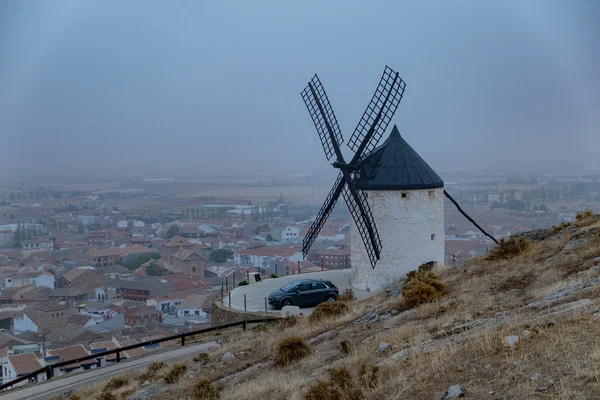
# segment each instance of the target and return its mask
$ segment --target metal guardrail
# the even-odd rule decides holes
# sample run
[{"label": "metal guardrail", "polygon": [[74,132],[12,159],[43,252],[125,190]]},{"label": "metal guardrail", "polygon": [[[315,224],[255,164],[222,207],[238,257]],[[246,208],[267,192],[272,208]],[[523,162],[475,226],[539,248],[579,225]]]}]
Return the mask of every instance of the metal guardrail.
[{"label": "metal guardrail", "polygon": [[181,339],[181,345],[185,347],[185,338],[191,336],[238,326],[242,326],[245,331],[248,323],[263,323],[277,321],[279,318],[269,318],[254,320],[246,320],[218,326],[183,333],[143,342],[103,352],[93,354],[88,356],[60,362],[58,363],[47,365],[37,370],[27,374],[19,376],[10,381],[0,385],[0,391],[4,390],[16,384],[34,377],[37,378],[38,374],[46,373],[47,380],[54,378],[54,369],[89,360],[96,359],[99,363],[99,359],[108,355],[116,354],[116,363],[121,361],[120,353],[137,348],[161,343],[172,340]]}]

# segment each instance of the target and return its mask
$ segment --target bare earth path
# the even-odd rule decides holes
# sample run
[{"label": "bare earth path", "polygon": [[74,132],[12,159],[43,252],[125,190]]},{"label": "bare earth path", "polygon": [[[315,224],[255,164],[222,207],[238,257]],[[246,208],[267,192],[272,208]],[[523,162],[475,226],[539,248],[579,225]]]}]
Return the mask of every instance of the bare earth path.
[{"label": "bare earth path", "polygon": [[110,378],[117,375],[122,375],[133,369],[138,369],[146,367],[149,363],[160,361],[171,362],[186,358],[208,350],[217,345],[214,341],[191,345],[168,351],[152,354],[145,357],[119,363],[101,368],[73,374],[68,374],[59,378],[54,379],[33,385],[26,386],[21,389],[17,389],[5,392],[0,395],[0,399],[5,400],[42,400],[49,399],[56,395],[89,385],[96,383],[98,381]]}]

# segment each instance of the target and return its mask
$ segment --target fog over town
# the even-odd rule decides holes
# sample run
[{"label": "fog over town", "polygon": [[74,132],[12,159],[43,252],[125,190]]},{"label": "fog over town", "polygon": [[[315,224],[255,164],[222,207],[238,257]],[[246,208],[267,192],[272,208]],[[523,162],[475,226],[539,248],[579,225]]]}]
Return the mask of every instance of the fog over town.
[{"label": "fog over town", "polygon": [[[192,363],[204,369],[206,353],[221,366],[250,350],[214,353],[233,339],[200,336],[206,330],[234,323],[246,330],[248,321],[279,318],[303,325],[323,304],[360,304],[349,313],[364,323],[368,301],[404,292],[412,272],[472,271],[511,242],[569,231],[600,211],[600,2],[582,0],[426,1],[216,1],[66,0],[58,2],[0,1],[0,330],[0,391],[78,371],[106,368],[106,378],[124,373],[117,364],[144,367],[158,361],[197,356]],[[50,390],[41,385],[27,387],[34,399],[48,398],[77,389],[64,383]],[[409,309],[392,305],[382,322]],[[148,386],[142,380],[128,383],[130,394]],[[526,289],[503,284],[506,292]],[[509,282],[534,281],[533,275]],[[238,398],[225,388],[223,398]],[[151,386],[159,379],[143,375]]]}]

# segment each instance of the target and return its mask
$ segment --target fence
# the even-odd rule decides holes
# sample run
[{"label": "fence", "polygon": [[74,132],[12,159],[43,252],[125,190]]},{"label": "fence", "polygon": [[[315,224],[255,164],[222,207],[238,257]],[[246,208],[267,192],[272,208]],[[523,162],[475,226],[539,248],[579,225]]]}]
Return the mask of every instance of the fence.
[{"label": "fence", "polygon": [[277,318],[267,318],[269,319],[250,320],[246,320],[194,331],[187,332],[131,345],[103,352],[93,354],[88,356],[61,362],[45,366],[35,371],[25,375],[19,376],[10,381],[0,385],[0,391],[4,390],[16,384],[31,378],[36,378],[40,374],[45,373],[47,380],[54,378],[54,369],[84,361],[96,359],[99,364],[101,358],[109,355],[116,354],[116,363],[121,361],[121,353],[132,349],[161,343],[169,340],[181,339],[181,345],[185,347],[185,339],[190,336],[194,336],[200,334],[238,326],[242,326],[245,331],[248,323],[264,323],[277,321]]}]

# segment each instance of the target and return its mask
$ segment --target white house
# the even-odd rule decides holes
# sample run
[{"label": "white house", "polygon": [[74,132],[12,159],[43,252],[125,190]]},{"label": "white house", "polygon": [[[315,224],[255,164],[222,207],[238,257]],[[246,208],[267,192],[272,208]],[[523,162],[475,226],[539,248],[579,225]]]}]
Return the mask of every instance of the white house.
[{"label": "white house", "polygon": [[5,287],[22,287],[27,286],[33,284],[37,287],[44,286],[53,289],[55,288],[55,276],[48,272],[43,270],[38,272],[32,272],[18,273],[5,278],[4,280],[5,284]]},{"label": "white house", "polygon": [[[7,361],[3,366],[3,383],[9,382],[19,376],[31,373],[45,366],[44,358],[40,358],[34,353],[24,353],[26,354],[10,355],[7,357]],[[42,372],[35,377],[29,379],[15,384],[14,386],[22,386],[31,383],[44,381],[46,378],[46,373]]]},{"label": "white house", "polygon": [[100,217],[95,215],[79,215],[77,216],[78,222],[80,222],[84,225],[92,225],[100,222]]},{"label": "white house", "polygon": [[243,249],[239,250],[234,253],[234,263],[240,265],[251,265],[264,268],[268,267],[269,263],[277,261],[298,261],[303,259],[302,253],[293,247],[277,246],[265,246],[255,249]]},{"label": "white house", "polygon": [[122,229],[127,229],[128,227],[128,221],[126,220],[121,220],[117,222],[117,228]]},{"label": "white house", "polygon": [[37,333],[39,329],[38,325],[25,313],[15,316],[13,319],[13,331],[16,336],[24,332],[29,331]]},{"label": "white house", "polygon": [[40,238],[36,239],[26,239],[21,242],[22,250],[37,250],[41,249],[49,251],[53,251],[53,244],[52,240],[48,239],[43,239]]},{"label": "white house", "polygon": [[177,306],[177,316],[180,317],[191,316],[195,316],[206,317],[206,313],[202,309],[203,304],[207,301],[207,295],[195,294],[187,297],[183,303]]},{"label": "white house", "polygon": [[300,228],[298,227],[286,227],[282,232],[282,242],[295,241],[297,241],[299,237],[300,233]]}]

